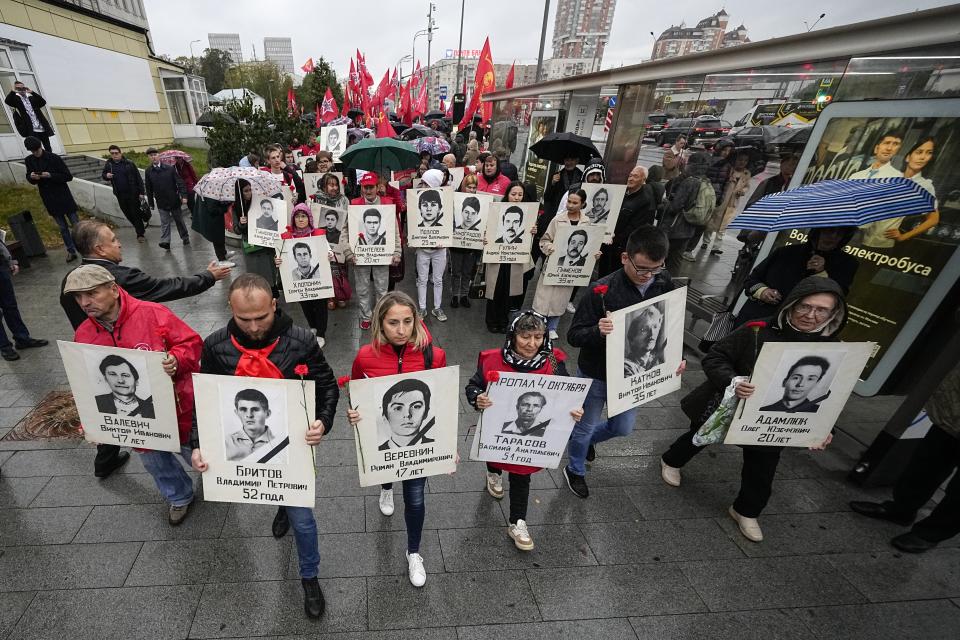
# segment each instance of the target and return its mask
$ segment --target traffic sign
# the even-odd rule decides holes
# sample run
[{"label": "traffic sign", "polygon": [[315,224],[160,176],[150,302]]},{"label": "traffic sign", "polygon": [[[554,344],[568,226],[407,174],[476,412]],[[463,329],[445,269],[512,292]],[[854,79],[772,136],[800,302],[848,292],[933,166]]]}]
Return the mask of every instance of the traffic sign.
[{"label": "traffic sign", "polygon": [[446,100],[448,96],[447,92],[448,90],[447,86],[445,85],[440,85],[439,88],[440,99]]}]

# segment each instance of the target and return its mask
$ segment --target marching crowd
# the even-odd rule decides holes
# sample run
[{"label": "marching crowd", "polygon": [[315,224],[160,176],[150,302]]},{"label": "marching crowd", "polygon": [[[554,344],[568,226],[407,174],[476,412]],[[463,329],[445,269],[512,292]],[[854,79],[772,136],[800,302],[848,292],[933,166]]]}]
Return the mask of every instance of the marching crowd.
[{"label": "marching crowd", "polygon": [[[603,161],[571,154],[551,177],[541,199],[507,159],[483,150],[483,129],[459,138],[449,154],[424,157],[416,176],[427,188],[451,185],[454,168],[465,169],[459,191],[488,194],[508,203],[538,202],[541,210],[534,225],[512,231],[534,237],[530,254],[524,264],[481,264],[478,249],[415,249],[416,300],[395,288],[404,275],[406,195],[384,175],[342,167],[312,139],[295,150],[310,157],[301,171],[290,149],[275,144],[251,151],[237,163],[272,173],[291,193],[293,204],[284,234],[287,239],[346,232],[336,215],[315,220],[311,201],[344,213],[348,205],[396,205],[395,248],[390,265],[358,266],[348,247],[342,263],[331,254],[336,296],[299,303],[309,328],[299,326],[278,301],[278,260],[273,250],[246,243],[247,213],[256,194],[249,181],[236,181],[234,202],[221,204],[193,196],[197,177],[187,161],[164,164],[152,148],[145,176],[113,145],[103,171],[140,243],[146,240],[145,214],[156,208],[161,220],[160,246],[169,252],[174,224],[184,246],[191,242],[180,209],[192,203],[193,224],[213,245],[217,258],[201,273],[161,279],[124,263],[120,238],[106,223],[78,218],[67,187],[69,172],[39,139],[27,138],[29,177],[63,231],[69,262],[78,254],[82,262],[63,278],[61,304],[81,343],[163,351],[163,370],[172,380],[176,395],[181,452],[136,451],[169,506],[168,523],[176,527],[188,517],[196,494],[187,468],[203,473],[209,468],[198,438],[191,375],[197,373],[301,380],[297,365],[307,365],[306,379],[315,381],[315,419],[306,433],[307,445],[318,446],[333,427],[339,396],[337,380],[324,355],[329,313],[344,308],[355,295],[361,329],[370,331],[354,358],[349,377],[359,379],[445,367],[448,358],[429,330],[429,322],[449,320],[443,306],[471,307],[473,283],[484,281],[486,329],[503,340],[478,354],[476,370],[465,387],[466,400],[479,412],[493,406],[484,381],[494,371],[581,377],[592,382],[583,407],[571,412],[575,422],[562,472],[572,494],[588,499],[588,463],[595,460],[599,443],[631,434],[641,407],[606,418],[606,339],[614,329],[610,313],[674,290],[674,275],[701,250],[722,254],[724,231],[751,183],[746,159],[729,144],[718,144],[713,152],[685,153],[683,136],[665,153],[662,166],[633,168],[626,180],[626,192],[612,237],[597,254],[596,276],[589,288],[549,285],[538,277],[530,309],[522,308],[537,269],[554,250],[558,227],[607,224],[588,212],[583,183],[606,183]],[[691,439],[735,376],[750,376],[760,345],[769,341],[801,343],[838,340],[847,318],[846,298],[857,262],[843,251],[850,229],[822,229],[804,244],[778,249],[753,269],[743,289],[749,300],[731,333],[712,344],[701,360],[706,379],[681,400],[691,427],[660,456],[662,481],[675,488],[682,485],[681,469],[702,449]],[[912,523],[917,513],[960,459],[960,443],[946,435],[960,433],[960,372],[953,370],[930,401],[941,452],[910,472],[927,478],[921,489],[897,487],[892,503],[852,503],[857,512],[914,526],[894,541],[902,550],[921,551],[960,532],[960,481],[955,476],[944,499],[928,518]],[[782,447],[744,446],[740,489],[728,511],[747,540],[763,540],[758,518],[769,500]],[[279,507],[271,531],[278,539],[293,529],[307,616],[320,617],[326,604],[317,579],[320,556],[314,511],[304,507]],[[493,500],[509,496],[509,538],[521,552],[536,548],[526,521],[531,475],[542,469],[518,464],[488,463],[484,483]],[[204,339],[161,303],[199,295],[229,277],[229,315],[224,326]],[[408,574],[412,586],[424,586],[428,574],[419,549],[426,507],[425,478],[402,480]],[[0,350],[8,361],[19,358],[18,350],[47,344],[31,335],[16,309],[11,278],[18,266],[0,242],[3,315],[17,348],[0,332]],[[130,453],[112,445],[98,445],[93,474],[104,480],[130,459]],[[382,485],[378,505],[384,516],[394,515],[394,488]],[[321,173],[317,193],[307,197],[303,173]],[[117,413],[135,416],[141,409],[117,397]],[[252,451],[263,445],[255,433],[234,446]],[[237,252],[227,250],[225,231],[237,233],[242,240]],[[751,397],[756,386],[745,381],[735,387],[738,398]],[[580,351],[575,366],[561,347],[563,340]],[[766,317],[766,325],[756,334],[742,323]],[[569,331],[561,338],[558,321],[572,312]],[[352,406],[346,413],[349,425],[359,424],[361,414]],[[795,157],[782,161],[781,172],[793,171]],[[790,178],[772,177],[782,190]],[[772,192],[766,182],[757,191]]]}]

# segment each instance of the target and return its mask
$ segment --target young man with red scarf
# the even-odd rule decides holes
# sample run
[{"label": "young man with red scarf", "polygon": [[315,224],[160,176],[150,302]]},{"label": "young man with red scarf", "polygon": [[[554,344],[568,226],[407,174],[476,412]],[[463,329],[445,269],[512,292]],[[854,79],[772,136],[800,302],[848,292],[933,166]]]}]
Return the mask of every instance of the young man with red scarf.
[{"label": "young man with red scarf", "polygon": [[[332,426],[339,394],[335,377],[315,339],[307,329],[294,325],[291,319],[278,308],[269,283],[261,275],[246,273],[237,278],[230,287],[229,302],[233,316],[226,326],[207,337],[203,344],[200,372],[210,374],[298,380],[302,377],[294,372],[298,365],[306,365],[309,372],[302,378],[314,381],[316,418],[306,433],[306,443],[315,447]],[[325,608],[325,602],[317,578],[320,559],[315,516],[312,509],[304,507],[280,507],[273,523],[273,536],[282,537],[292,524],[299,561],[299,569],[303,587],[305,613],[312,618],[320,618]],[[193,468],[202,473],[208,468],[200,450],[197,430],[194,424],[191,440]]]}]

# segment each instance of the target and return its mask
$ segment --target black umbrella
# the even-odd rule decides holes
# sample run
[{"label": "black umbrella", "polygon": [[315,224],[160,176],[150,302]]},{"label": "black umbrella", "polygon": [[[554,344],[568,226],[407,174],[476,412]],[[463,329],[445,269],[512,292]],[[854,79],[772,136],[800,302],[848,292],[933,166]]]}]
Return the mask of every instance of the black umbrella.
[{"label": "black umbrella", "polygon": [[559,163],[567,158],[576,157],[583,163],[594,157],[600,157],[601,155],[590,139],[568,132],[548,133],[536,143],[530,147],[530,151],[542,159]]},{"label": "black umbrella", "polygon": [[347,113],[346,115],[350,118],[354,118],[359,115],[363,115],[363,111],[359,109],[355,108],[351,108]]},{"label": "black umbrella", "polygon": [[424,116],[424,120],[428,121],[436,119],[437,120],[441,120],[445,118],[445,113],[439,110],[435,110],[428,113]]},{"label": "black umbrella", "polygon": [[394,130],[398,135],[402,134],[405,130],[409,128],[408,125],[398,122],[393,122],[392,125]]},{"label": "black umbrella", "polygon": [[440,137],[440,132],[421,124],[414,124],[406,129],[401,136],[401,139],[406,140],[411,140],[420,137],[430,137],[428,136]]},{"label": "black umbrella", "polygon": [[207,110],[197,119],[196,124],[198,126],[212,127],[219,123],[236,124],[236,120],[231,116],[224,112],[215,112]]}]

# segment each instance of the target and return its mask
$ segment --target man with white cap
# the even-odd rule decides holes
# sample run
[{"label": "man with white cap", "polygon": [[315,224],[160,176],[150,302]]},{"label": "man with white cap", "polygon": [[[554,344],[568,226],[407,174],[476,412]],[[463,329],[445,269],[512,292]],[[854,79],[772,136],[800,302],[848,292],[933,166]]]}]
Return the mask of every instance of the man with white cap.
[{"label": "man with white cap", "polygon": [[[116,284],[114,276],[104,267],[97,265],[82,265],[68,274],[64,286],[64,293],[72,295],[89,318],[77,328],[74,340],[79,343],[164,352],[163,369],[173,382],[182,457],[191,465],[190,439],[194,402],[192,374],[198,372],[202,345],[201,337],[163,305],[136,299]],[[169,504],[168,521],[173,527],[181,524],[186,517],[194,497],[193,482],[174,453],[138,449],[144,467],[152,476],[158,489]],[[151,380],[153,387],[161,383],[157,380]]]}]

